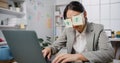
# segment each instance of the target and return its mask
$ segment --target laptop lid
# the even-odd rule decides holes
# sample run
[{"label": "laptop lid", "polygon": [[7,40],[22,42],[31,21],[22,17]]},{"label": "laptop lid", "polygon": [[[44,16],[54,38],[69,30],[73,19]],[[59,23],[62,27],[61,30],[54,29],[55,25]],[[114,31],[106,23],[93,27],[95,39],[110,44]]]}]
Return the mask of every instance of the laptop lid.
[{"label": "laptop lid", "polygon": [[2,31],[6,39],[7,43],[9,46],[13,55],[13,56],[18,63],[46,63],[46,61],[44,57],[43,56],[41,50],[42,52],[42,48],[40,47],[38,39],[36,33],[33,31],[29,31],[21,30],[23,31],[19,30],[4,30]]}]

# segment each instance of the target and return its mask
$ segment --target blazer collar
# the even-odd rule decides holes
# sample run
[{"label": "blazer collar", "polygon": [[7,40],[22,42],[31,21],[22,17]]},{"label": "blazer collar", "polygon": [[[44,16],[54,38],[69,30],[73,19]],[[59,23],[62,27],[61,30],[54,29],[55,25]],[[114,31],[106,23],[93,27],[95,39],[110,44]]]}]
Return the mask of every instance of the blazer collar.
[{"label": "blazer collar", "polygon": [[76,32],[73,28],[69,28],[69,35],[70,33],[69,37],[70,39],[68,41],[68,53],[72,53],[73,50],[72,49],[74,48],[72,47],[75,41],[75,36],[76,38],[75,34],[76,36]]},{"label": "blazer collar", "polygon": [[94,27],[93,28],[93,23],[91,23],[87,22],[87,26],[86,31],[88,33],[93,31]]},{"label": "blazer collar", "polygon": [[92,51],[93,49],[93,45],[94,47],[93,43],[94,45],[94,39],[95,35],[93,31],[94,29],[93,23],[87,23],[86,35],[86,39],[87,43],[86,46],[88,51]]}]

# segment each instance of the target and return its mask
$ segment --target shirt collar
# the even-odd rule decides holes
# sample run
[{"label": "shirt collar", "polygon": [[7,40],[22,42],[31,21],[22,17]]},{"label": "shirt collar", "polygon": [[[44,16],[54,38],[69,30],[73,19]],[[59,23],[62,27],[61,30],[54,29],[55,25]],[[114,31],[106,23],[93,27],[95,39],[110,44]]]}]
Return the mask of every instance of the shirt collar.
[{"label": "shirt collar", "polygon": [[76,30],[76,37],[80,35],[85,35],[86,30],[87,26],[88,25],[86,25],[82,33],[81,33]]}]

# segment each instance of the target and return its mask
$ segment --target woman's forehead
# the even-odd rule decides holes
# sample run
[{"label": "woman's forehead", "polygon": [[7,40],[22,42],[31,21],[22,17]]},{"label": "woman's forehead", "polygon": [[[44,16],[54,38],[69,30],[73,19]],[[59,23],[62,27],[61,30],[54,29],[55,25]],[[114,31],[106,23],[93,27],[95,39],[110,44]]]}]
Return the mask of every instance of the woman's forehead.
[{"label": "woman's forehead", "polygon": [[68,19],[69,18],[72,18],[72,16],[75,16],[80,14],[81,13],[73,10],[68,10],[66,15]]}]

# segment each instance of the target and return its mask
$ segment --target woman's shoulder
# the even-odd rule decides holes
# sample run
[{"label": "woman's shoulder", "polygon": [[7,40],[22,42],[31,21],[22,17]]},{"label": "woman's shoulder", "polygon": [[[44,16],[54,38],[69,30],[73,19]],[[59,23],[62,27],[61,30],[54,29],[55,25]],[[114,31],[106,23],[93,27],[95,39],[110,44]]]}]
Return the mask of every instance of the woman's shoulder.
[{"label": "woman's shoulder", "polygon": [[104,26],[102,24],[92,23],[92,22],[88,24],[91,25],[95,28],[102,29],[104,29]]}]

